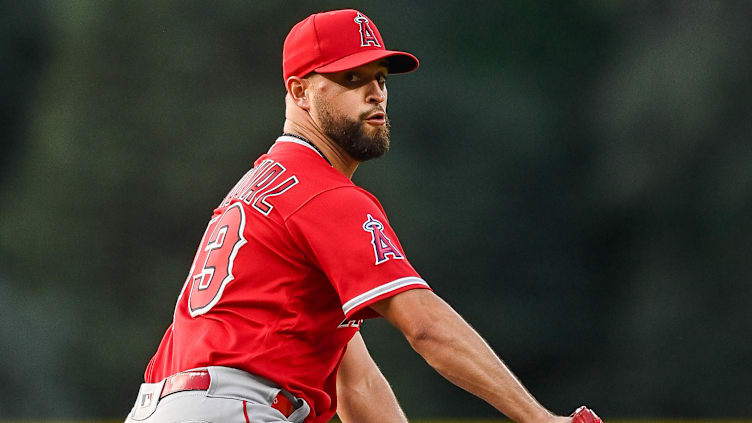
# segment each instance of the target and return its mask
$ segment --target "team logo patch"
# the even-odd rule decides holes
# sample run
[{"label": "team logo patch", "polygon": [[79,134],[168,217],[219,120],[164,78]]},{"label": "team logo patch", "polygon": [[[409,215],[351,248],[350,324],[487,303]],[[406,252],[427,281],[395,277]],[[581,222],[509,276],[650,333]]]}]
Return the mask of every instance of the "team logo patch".
[{"label": "team logo patch", "polygon": [[363,226],[364,231],[371,233],[371,242],[373,246],[375,257],[375,264],[378,265],[392,258],[399,259],[403,259],[404,257],[387,236],[383,233],[384,225],[379,221],[375,219],[369,214],[367,214],[367,219]]},{"label": "team logo patch", "polygon": [[370,27],[369,21],[366,17],[359,13],[358,13],[354,20],[359,26],[360,37],[361,39],[361,46],[364,47],[371,45],[377,47],[381,47],[377,38],[374,31]]}]

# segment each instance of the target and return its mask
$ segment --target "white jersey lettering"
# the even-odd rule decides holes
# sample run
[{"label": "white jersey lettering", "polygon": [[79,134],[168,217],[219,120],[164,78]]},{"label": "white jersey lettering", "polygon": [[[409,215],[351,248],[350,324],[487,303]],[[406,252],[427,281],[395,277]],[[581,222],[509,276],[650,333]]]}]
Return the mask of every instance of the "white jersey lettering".
[{"label": "white jersey lettering", "polygon": [[257,211],[266,216],[272,211],[273,207],[267,200],[271,197],[282,195],[294,186],[299,183],[299,179],[294,175],[288,177],[278,184],[274,183],[281,179],[281,176],[286,173],[286,168],[278,162],[268,159],[262,162],[248,172],[231,190],[219,206],[221,207],[228,206],[234,199],[242,200],[245,204],[250,205]]}]

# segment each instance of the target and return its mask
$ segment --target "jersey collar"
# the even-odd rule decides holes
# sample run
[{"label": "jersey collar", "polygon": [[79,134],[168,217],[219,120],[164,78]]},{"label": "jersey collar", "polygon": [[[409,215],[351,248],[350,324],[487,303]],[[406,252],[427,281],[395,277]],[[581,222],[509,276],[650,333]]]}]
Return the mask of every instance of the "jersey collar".
[{"label": "jersey collar", "polygon": [[[276,139],[275,146],[277,142],[289,142],[301,145],[312,150],[317,154],[323,158],[329,165],[333,167],[332,163],[329,160],[315,145],[308,140],[302,137],[289,134],[283,134]],[[274,148],[273,144],[269,151]]]}]

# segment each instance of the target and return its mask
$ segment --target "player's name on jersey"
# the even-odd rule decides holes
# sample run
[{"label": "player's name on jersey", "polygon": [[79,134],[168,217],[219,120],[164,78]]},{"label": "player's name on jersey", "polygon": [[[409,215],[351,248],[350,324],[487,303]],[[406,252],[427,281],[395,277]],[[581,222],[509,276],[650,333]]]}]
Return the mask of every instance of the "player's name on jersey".
[{"label": "player's name on jersey", "polygon": [[270,159],[266,159],[247,172],[228,194],[219,206],[222,207],[227,207],[233,200],[238,199],[251,206],[259,212],[267,216],[272,211],[273,207],[267,200],[272,197],[281,195],[300,182],[294,174],[285,178],[286,168],[280,163]]}]

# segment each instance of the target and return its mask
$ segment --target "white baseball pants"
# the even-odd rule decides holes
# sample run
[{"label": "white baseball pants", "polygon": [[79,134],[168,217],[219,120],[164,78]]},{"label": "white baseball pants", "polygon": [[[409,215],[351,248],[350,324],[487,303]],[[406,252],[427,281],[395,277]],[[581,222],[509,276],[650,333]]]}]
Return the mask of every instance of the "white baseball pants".
[{"label": "white baseball pants", "polygon": [[287,422],[302,423],[310,411],[309,405],[301,398],[292,397],[296,408],[288,418],[270,405],[281,391],[279,387],[268,381],[240,370],[232,368],[215,366],[206,368],[212,378],[208,390],[190,390],[173,393],[159,399],[165,381],[151,384],[142,384],[135,404],[124,423],[274,423]]}]

